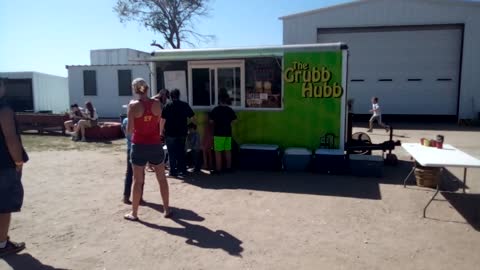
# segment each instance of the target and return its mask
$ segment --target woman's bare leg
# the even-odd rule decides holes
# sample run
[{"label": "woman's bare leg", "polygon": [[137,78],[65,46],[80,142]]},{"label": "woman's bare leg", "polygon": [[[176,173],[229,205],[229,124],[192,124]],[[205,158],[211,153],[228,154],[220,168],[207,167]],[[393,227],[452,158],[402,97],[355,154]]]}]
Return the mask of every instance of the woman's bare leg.
[{"label": "woman's bare leg", "polygon": [[144,180],[145,175],[144,174],[145,166],[141,166],[133,165],[132,163],[133,171],[134,183],[133,183],[132,204],[132,216],[136,218],[138,217],[138,208],[142,197]]},{"label": "woman's bare leg", "polygon": [[225,151],[226,167],[227,169],[231,169],[232,167],[232,162],[231,151]]},{"label": "woman's bare leg", "polygon": [[85,136],[85,131],[87,123],[86,120],[80,120],[78,124],[80,127],[81,135],[81,139],[86,139]]},{"label": "woman's bare leg", "polygon": [[162,164],[156,165],[152,165],[154,168],[159,185],[160,189],[160,193],[162,198],[164,209],[165,210],[164,214],[166,217],[170,214],[169,201],[169,187],[165,173],[165,167],[163,162]]},{"label": "woman's bare leg", "polygon": [[66,121],[64,122],[65,130],[68,132],[72,132],[74,127],[73,121],[71,120]]},{"label": "woman's bare leg", "polygon": [[220,152],[216,151],[215,154],[215,162],[216,160],[215,166],[217,171],[220,172],[222,169],[222,153],[224,152]]},{"label": "woman's bare leg", "polygon": [[79,136],[80,128],[80,122],[84,120],[80,120],[74,127],[73,135],[74,137],[78,137]]}]

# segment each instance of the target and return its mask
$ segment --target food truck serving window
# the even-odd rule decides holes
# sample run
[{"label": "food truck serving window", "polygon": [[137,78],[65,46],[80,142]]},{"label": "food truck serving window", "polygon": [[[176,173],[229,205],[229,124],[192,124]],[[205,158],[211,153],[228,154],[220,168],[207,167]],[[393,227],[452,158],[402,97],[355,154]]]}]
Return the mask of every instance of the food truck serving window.
[{"label": "food truck serving window", "polygon": [[246,69],[246,93],[245,108],[281,108],[282,102],[282,59],[279,57],[269,57],[267,58],[250,58],[245,61]]},{"label": "food truck serving window", "polygon": [[277,108],[281,108],[282,93],[281,58],[264,57],[262,58],[250,58],[243,60],[200,61],[192,61],[188,63],[189,93],[189,103],[194,108],[209,108],[218,105],[220,95],[228,94],[231,102],[230,106],[237,109]]},{"label": "food truck serving window", "polygon": [[219,98],[222,95],[229,95],[231,102],[231,106],[235,108],[241,108],[245,97],[245,76],[244,74],[245,64],[243,60],[227,60],[225,61],[195,61],[189,62],[189,89],[193,89],[189,93],[189,102],[192,107],[197,108],[210,108],[218,104]]}]

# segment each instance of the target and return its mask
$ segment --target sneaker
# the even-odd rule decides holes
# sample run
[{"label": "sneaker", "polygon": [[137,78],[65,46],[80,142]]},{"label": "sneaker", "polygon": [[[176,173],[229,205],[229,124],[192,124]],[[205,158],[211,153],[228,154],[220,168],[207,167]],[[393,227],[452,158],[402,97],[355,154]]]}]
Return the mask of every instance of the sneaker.
[{"label": "sneaker", "polygon": [[387,133],[390,131],[390,127],[386,127],[385,129]]},{"label": "sneaker", "polygon": [[87,142],[86,138],[85,137],[81,139],[81,142]]},{"label": "sneaker", "polygon": [[372,129],[368,129],[367,132],[371,133],[372,131]]},{"label": "sneaker", "polygon": [[140,202],[140,206],[146,206],[147,204],[145,200],[141,199]]},{"label": "sneaker", "polygon": [[21,242],[19,243],[13,242],[8,239],[7,238],[7,243],[5,247],[6,248],[0,248],[0,258],[10,254],[14,254],[17,253],[21,251],[26,247],[25,243]]}]

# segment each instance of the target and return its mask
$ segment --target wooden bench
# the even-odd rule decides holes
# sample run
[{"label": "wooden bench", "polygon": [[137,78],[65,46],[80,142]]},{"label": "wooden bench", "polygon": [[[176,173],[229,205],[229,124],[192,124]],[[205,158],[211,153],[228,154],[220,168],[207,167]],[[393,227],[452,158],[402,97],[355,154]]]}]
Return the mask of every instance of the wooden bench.
[{"label": "wooden bench", "polygon": [[113,140],[125,137],[121,129],[121,124],[117,122],[99,122],[98,125],[91,128],[87,128],[85,131],[85,137],[89,140]]},{"label": "wooden bench", "polygon": [[20,131],[23,132],[31,130],[36,130],[40,134],[47,132],[49,133],[61,131],[62,134],[65,135],[65,131],[64,122],[70,119],[69,118],[68,114],[59,114],[37,113],[17,113],[16,115]]}]

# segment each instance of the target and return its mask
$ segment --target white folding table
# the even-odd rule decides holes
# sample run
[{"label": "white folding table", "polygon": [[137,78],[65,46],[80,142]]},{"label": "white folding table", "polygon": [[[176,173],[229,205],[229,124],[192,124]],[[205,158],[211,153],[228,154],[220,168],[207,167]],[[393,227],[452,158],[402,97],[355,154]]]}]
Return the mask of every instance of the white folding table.
[{"label": "white folding table", "polygon": [[[464,168],[463,182],[463,192],[465,193],[466,182],[467,168],[480,168],[480,160],[477,159],[448,144],[444,144],[442,149],[424,146],[418,143],[402,143],[402,147],[410,154],[415,161],[414,166],[404,181],[404,187],[406,186],[406,182],[414,171],[417,163],[425,167],[435,167],[439,168],[450,167],[459,167]],[[442,176],[437,185],[435,194],[434,194],[425,207],[423,213],[423,217],[425,217],[427,208],[435,198],[439,192],[439,185],[440,187]]]}]

